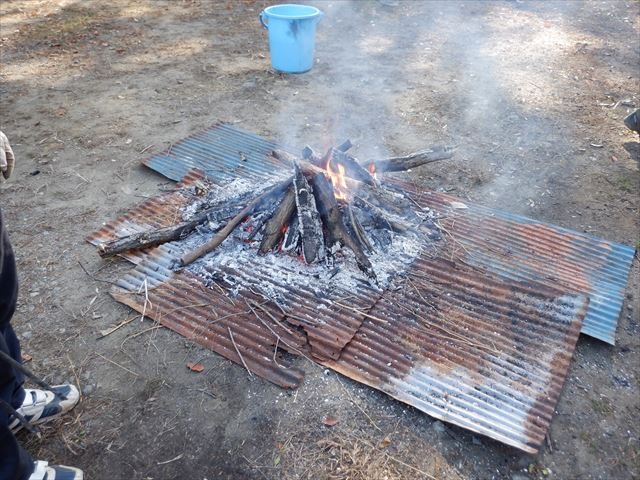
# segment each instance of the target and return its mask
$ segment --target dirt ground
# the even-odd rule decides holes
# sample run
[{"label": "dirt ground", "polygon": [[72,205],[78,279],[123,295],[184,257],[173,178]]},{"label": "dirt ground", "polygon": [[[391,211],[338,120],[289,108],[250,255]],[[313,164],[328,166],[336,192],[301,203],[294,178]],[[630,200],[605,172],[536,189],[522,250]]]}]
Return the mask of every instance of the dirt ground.
[{"label": "dirt ground", "polygon": [[[633,1],[538,2],[397,2],[391,1],[311,2],[326,13],[317,32],[316,64],[308,74],[280,75],[270,68],[267,37],[256,16],[268,3],[257,1],[4,0],[0,5],[0,119],[18,157],[12,179],[0,185],[0,202],[17,256],[21,289],[15,324],[31,369],[52,382],[77,382],[85,394],[78,408],[53,425],[44,427],[42,441],[22,432],[19,437],[37,458],[82,467],[90,479],[627,479],[640,477],[640,343],[639,264],[635,258],[613,347],[582,335],[545,445],[536,457],[431,418],[376,391],[300,359],[307,376],[300,390],[288,392],[248,374],[243,368],[139,317],[101,340],[100,332],[135,315],[108,295],[109,285],[130,267],[124,260],[102,261],[84,236],[172,183],[139,164],[142,159],[221,120],[270,139],[298,146],[324,146],[351,138],[356,156],[401,154],[444,142],[460,146],[454,159],[418,169],[411,174],[428,188],[637,247],[640,237],[638,212],[640,185],[638,136],[625,128],[621,119],[640,105],[640,3]],[[193,374],[184,365],[192,360],[202,362],[206,371]],[[322,425],[326,414],[339,420],[333,428]]]}]

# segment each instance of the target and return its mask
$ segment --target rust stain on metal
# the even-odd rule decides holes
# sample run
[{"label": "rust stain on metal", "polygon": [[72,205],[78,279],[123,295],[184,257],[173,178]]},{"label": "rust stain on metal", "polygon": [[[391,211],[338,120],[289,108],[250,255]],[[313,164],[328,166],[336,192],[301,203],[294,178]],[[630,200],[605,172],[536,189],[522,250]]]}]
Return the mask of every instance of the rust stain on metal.
[{"label": "rust stain on metal", "polygon": [[400,289],[387,292],[369,313],[378,320],[368,317],[337,361],[323,363],[343,374],[378,389],[435,417],[496,439],[534,454],[543,441],[562,387],[588,302],[585,297],[522,282],[510,284],[474,269],[441,260],[422,257],[410,271]]}]

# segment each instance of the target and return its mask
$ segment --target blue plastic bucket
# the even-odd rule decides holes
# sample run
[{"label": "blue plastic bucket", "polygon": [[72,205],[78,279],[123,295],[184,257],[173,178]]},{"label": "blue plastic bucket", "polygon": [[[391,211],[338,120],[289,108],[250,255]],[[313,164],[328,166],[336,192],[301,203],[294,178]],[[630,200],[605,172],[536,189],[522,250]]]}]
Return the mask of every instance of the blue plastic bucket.
[{"label": "blue plastic bucket", "polygon": [[271,64],[275,70],[288,73],[302,73],[311,69],[314,61],[315,39],[316,25],[323,14],[319,9],[310,6],[291,4],[285,4],[267,7],[259,14],[260,22],[268,30]]}]

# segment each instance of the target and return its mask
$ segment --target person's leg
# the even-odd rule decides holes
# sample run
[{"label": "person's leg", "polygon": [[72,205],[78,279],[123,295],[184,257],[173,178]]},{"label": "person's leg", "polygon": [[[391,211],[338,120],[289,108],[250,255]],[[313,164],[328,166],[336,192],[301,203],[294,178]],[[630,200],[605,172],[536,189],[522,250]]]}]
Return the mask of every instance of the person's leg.
[{"label": "person's leg", "polygon": [[[18,291],[18,284],[14,256],[4,226],[0,211],[0,350],[8,354],[17,361],[21,361],[20,346],[17,338],[9,322],[15,310]],[[27,452],[19,446],[9,427],[9,412],[4,409],[0,409],[0,479],[21,480],[29,478],[34,468],[34,462]],[[21,372],[17,372],[11,365],[4,361],[0,360],[0,401],[16,409],[21,406],[25,395],[22,385],[23,379]]]},{"label": "person's leg", "polygon": [[[28,452],[19,446],[14,435],[9,428],[9,413],[0,407],[0,479],[17,480],[24,480],[29,478],[34,468],[34,463]],[[10,405],[14,397],[16,380],[11,366],[0,360],[0,400]],[[6,353],[10,353],[10,349],[7,344],[4,335],[0,334],[0,350]],[[11,329],[10,324],[7,328]]]}]

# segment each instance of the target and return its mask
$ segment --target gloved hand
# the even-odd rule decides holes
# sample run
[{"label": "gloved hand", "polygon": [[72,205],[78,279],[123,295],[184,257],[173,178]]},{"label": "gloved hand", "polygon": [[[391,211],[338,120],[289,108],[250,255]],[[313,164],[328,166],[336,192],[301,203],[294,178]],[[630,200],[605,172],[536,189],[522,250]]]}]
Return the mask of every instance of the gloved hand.
[{"label": "gloved hand", "polygon": [[0,170],[5,179],[9,178],[13,170],[15,162],[15,158],[12,149],[6,136],[1,130],[0,132]]}]

